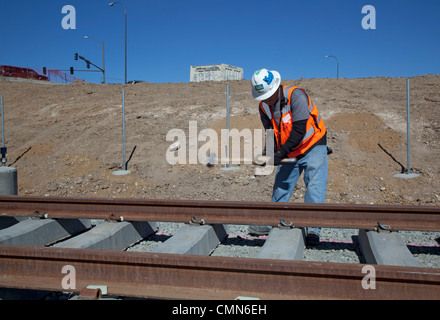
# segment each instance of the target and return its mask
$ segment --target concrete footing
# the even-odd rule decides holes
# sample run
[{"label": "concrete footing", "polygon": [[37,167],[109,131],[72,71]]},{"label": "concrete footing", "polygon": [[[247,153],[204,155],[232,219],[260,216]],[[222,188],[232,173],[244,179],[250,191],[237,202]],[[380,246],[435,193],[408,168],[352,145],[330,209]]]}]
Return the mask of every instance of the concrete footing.
[{"label": "concrete footing", "polygon": [[7,216],[5,217],[0,217],[0,229],[8,228],[9,227],[21,221],[28,219],[27,217],[19,217]]},{"label": "concrete footing", "polygon": [[90,249],[115,250],[122,250],[155,232],[156,228],[156,223],[142,222],[107,222],[107,221],[98,225],[89,231],[65,241],[55,244],[53,247]]},{"label": "concrete footing", "polygon": [[152,250],[150,252],[161,253],[189,254],[196,255],[207,255],[228,235],[223,225],[219,224],[215,225],[191,225],[187,224],[182,227],[168,240],[164,242]]},{"label": "concrete footing", "polygon": [[288,229],[272,228],[257,258],[268,259],[300,260],[303,260],[304,250],[305,244],[304,233],[302,229],[295,228],[293,229]]},{"label": "concrete footing", "polygon": [[408,249],[403,240],[397,232],[380,231],[380,232],[375,231],[359,230],[359,238],[360,246],[367,264],[391,265],[402,266],[413,266],[420,267],[420,265]]},{"label": "concrete footing", "polygon": [[17,169],[13,167],[4,166],[0,166],[0,195],[16,195],[18,194],[17,173]]},{"label": "concrete footing", "polygon": [[17,245],[40,246],[44,246],[70,236],[75,235],[90,228],[91,224],[89,219],[26,219],[7,228],[0,230],[0,245]]}]

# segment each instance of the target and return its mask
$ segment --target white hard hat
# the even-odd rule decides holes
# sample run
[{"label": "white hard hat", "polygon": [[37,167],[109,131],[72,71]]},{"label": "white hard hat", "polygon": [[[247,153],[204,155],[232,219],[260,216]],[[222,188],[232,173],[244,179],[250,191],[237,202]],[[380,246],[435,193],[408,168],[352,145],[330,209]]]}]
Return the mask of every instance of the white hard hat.
[{"label": "white hard hat", "polygon": [[280,74],[274,70],[271,71],[266,69],[261,69],[254,72],[251,82],[252,84],[252,93],[254,98],[260,101],[265,100],[271,97],[276,91],[280,87],[281,78]]}]

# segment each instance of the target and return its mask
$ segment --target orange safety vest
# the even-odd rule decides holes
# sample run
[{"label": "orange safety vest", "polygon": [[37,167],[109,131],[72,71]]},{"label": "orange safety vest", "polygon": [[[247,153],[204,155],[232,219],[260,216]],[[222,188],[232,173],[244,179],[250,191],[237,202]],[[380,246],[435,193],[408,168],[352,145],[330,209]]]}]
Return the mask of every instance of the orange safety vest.
[{"label": "orange safety vest", "polygon": [[[260,107],[270,120],[272,124],[277,144],[277,149],[286,142],[290,135],[292,128],[292,121],[291,98],[293,91],[296,89],[305,90],[298,87],[290,86],[283,86],[284,97],[288,98],[287,105],[282,105],[281,116],[280,126],[277,122],[269,105],[263,102],[260,102]],[[309,104],[308,106],[310,115],[306,127],[306,133],[303,139],[293,151],[288,154],[288,158],[293,158],[303,154],[308,150],[326,134],[326,128],[322,119],[315,105],[307,94]]]}]

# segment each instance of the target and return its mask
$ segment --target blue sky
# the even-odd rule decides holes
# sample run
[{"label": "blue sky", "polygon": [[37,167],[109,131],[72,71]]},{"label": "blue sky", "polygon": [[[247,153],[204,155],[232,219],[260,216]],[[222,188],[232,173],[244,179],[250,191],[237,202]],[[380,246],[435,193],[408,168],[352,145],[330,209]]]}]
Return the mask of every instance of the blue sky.
[{"label": "blue sky", "polygon": [[[190,65],[228,64],[244,68],[244,79],[250,79],[254,71],[263,67],[278,70],[284,79],[313,78],[336,77],[336,60],[324,56],[333,55],[338,57],[340,64],[340,76],[349,78],[382,76],[401,77],[440,73],[440,0],[273,0],[269,1],[253,0],[218,1],[210,0],[121,0],[127,10],[128,26],[128,80],[142,80],[155,83],[178,82],[189,82]],[[109,0],[16,0],[12,1],[0,0],[0,64],[55,69],[86,69],[84,61],[74,61],[75,51],[102,67],[102,45],[91,39],[84,39],[85,34],[105,43],[106,82],[124,82],[124,11],[121,5],[108,6]],[[365,15],[361,11],[364,5],[373,5],[376,11],[376,29],[363,30],[361,23]],[[61,12],[65,4],[74,6],[76,13],[76,29],[65,30],[61,23],[66,14]],[[101,82],[102,73],[79,72],[74,75],[95,83]]]}]

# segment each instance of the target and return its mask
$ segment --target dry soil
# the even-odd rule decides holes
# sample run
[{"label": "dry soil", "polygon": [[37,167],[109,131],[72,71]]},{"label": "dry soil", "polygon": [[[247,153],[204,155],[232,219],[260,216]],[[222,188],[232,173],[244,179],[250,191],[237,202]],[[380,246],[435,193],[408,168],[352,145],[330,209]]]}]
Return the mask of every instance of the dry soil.
[{"label": "dry soil", "polygon": [[[0,82],[0,92],[4,97],[5,137],[8,154],[7,164],[17,168],[19,195],[40,196],[164,199],[228,200],[235,201],[270,201],[274,174],[256,175],[256,165],[241,163],[238,170],[223,170],[223,164],[208,166],[202,159],[195,164],[169,164],[166,157],[167,149],[177,138],[167,141],[167,134],[181,130],[188,141],[176,152],[200,152],[206,144],[203,140],[203,129],[211,128],[219,133],[218,138],[221,143],[221,129],[226,129],[226,88],[228,84],[230,93],[230,129],[250,129],[252,133],[262,128],[259,118],[257,102],[252,98],[249,80],[227,82],[169,83],[160,84],[142,83],[128,85],[80,83],[50,85],[35,83]],[[439,205],[440,189],[439,175],[440,167],[440,75],[428,75],[410,78],[411,142],[411,172],[421,174],[415,179],[405,179],[393,177],[407,167],[407,107],[406,78],[312,79],[286,80],[283,84],[294,84],[306,90],[320,111],[328,130],[328,144],[334,151],[329,157],[329,176],[326,203]],[[122,88],[125,92],[126,156],[129,175],[117,176],[112,173],[122,168]],[[200,141],[196,147],[190,147],[190,124],[196,124]],[[304,183],[300,180],[291,201],[302,203],[305,189]],[[241,139],[241,146],[256,146],[256,138]],[[225,146],[220,144],[218,155]]]}]

